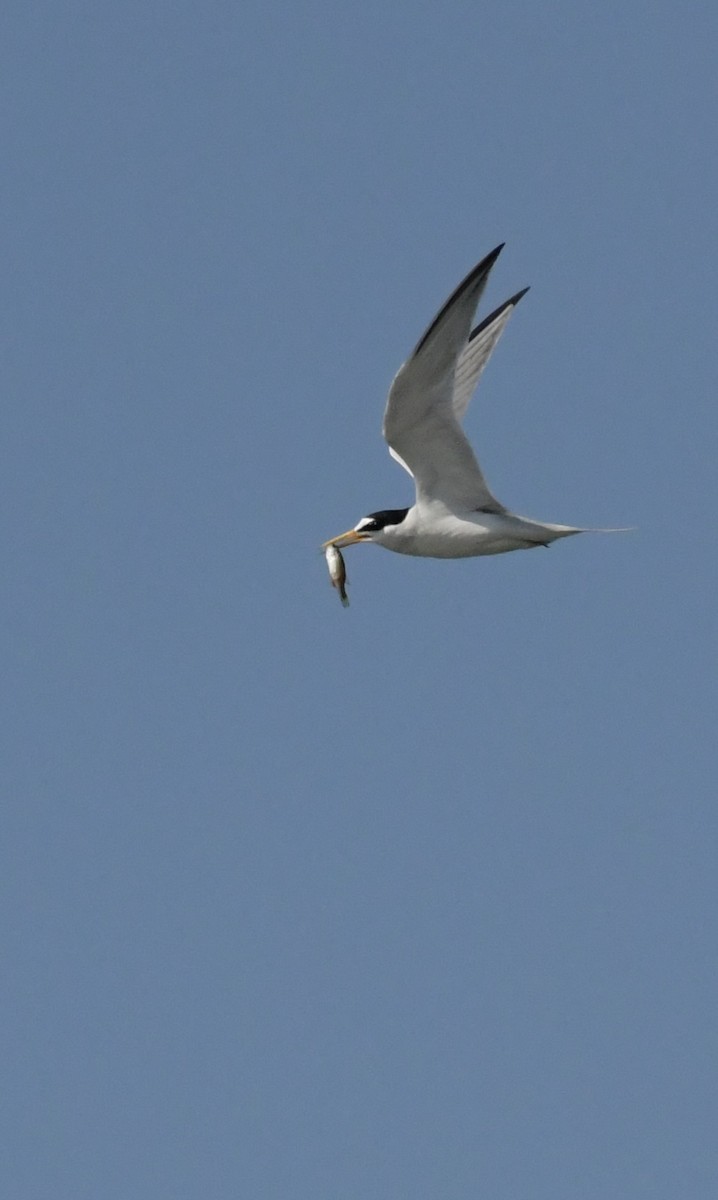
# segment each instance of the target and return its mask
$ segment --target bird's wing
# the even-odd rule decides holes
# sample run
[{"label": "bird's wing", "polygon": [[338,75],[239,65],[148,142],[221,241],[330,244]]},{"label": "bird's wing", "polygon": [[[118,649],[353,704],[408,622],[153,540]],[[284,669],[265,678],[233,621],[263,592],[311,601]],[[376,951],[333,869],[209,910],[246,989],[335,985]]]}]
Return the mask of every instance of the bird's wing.
[{"label": "bird's wing", "polygon": [[[461,428],[454,409],[455,376],[458,363],[467,346],[473,316],[493,265],[502,249],[502,244],[480,262],[455,290],[422,337],[411,355],[400,369],[391,386],[384,416],[384,435],[391,453],[415,477],[417,501],[439,501],[452,510],[491,508],[502,512],[502,507],[490,491],[472,450]],[[474,383],[498,337],[497,332],[485,351],[473,373]]]},{"label": "bird's wing", "polygon": [[[487,316],[471,333],[467,343],[457,362],[454,374],[453,411],[458,422],[462,421],[482,373],[516,305],[528,291],[528,286],[516,294]],[[411,475],[411,470],[393,447],[389,445],[389,453]]]},{"label": "bird's wing", "polygon": [[489,359],[516,305],[530,288],[525,288],[512,297],[486,317],[471,333],[468,341],[457,363],[454,377],[453,410],[458,421],[462,421],[481,374]]}]

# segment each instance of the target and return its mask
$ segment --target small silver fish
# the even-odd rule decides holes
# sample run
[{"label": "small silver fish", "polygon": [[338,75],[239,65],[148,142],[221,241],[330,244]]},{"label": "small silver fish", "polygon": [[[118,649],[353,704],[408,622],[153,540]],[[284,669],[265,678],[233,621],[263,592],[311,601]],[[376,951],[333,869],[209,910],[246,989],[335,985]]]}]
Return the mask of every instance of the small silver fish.
[{"label": "small silver fish", "polygon": [[325,555],[332,586],[337,589],[343,606],[348,608],[349,600],[346,591],[346,570],[344,560],[340,550],[333,544],[326,546]]}]

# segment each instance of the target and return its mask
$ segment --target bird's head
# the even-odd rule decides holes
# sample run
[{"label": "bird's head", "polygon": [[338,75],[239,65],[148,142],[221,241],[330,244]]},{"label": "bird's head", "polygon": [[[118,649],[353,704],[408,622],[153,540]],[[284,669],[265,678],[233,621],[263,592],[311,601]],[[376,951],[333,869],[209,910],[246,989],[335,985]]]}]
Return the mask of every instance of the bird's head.
[{"label": "bird's head", "polygon": [[362,518],[354,528],[325,543],[324,547],[331,545],[341,548],[360,542],[376,542],[381,545],[390,542],[392,533],[404,520],[409,510],[408,508],[394,510],[384,510],[370,514]]}]

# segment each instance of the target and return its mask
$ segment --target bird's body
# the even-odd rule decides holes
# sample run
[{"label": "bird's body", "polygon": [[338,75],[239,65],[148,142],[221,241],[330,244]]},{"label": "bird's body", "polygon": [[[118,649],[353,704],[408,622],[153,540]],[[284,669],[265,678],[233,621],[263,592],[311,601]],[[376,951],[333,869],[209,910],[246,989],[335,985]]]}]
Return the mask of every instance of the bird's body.
[{"label": "bird's body", "polygon": [[422,505],[416,505],[407,510],[405,518],[398,525],[387,525],[372,534],[371,540],[377,544],[402,554],[439,558],[461,558],[499,554],[518,549],[546,546],[556,539],[582,532],[579,528],[541,523],[506,512],[477,511],[460,514],[447,508],[438,501],[430,501]]},{"label": "bird's body", "polygon": [[390,388],[382,429],[391,454],[413,476],[417,498],[410,508],[377,511],[362,519],[354,528],[328,542],[339,547],[366,540],[402,554],[449,559],[491,555],[540,546],[587,530],[577,527],[539,522],[512,513],[493,496],[460,424],[480,376],[516,304],[528,289],[514,295],[471,331],[472,320],[490,272],[503,246],[499,246],[478,264],[454,291],[398,372]]}]

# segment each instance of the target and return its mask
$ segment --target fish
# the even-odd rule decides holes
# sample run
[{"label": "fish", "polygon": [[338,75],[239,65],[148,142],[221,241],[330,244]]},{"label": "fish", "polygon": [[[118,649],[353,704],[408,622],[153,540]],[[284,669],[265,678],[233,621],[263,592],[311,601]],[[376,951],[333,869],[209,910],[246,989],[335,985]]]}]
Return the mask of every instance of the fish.
[{"label": "fish", "polygon": [[343,606],[348,608],[349,602],[346,590],[346,570],[344,560],[340,550],[333,544],[326,546],[325,555],[332,586],[337,589]]}]

